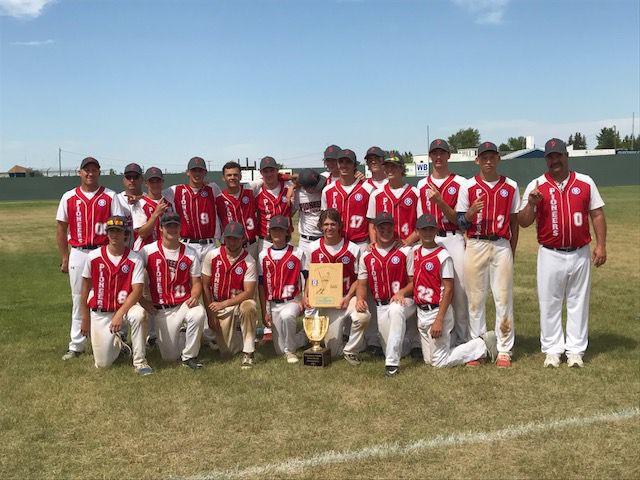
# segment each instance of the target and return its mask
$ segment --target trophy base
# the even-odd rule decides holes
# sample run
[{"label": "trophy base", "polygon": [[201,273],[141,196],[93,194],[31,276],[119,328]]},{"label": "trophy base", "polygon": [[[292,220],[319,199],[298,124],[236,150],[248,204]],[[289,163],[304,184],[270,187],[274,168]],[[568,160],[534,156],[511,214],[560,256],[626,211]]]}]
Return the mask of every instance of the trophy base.
[{"label": "trophy base", "polygon": [[330,365],[331,361],[331,354],[329,348],[323,348],[317,351],[312,348],[303,351],[303,366],[320,367],[326,367]]}]

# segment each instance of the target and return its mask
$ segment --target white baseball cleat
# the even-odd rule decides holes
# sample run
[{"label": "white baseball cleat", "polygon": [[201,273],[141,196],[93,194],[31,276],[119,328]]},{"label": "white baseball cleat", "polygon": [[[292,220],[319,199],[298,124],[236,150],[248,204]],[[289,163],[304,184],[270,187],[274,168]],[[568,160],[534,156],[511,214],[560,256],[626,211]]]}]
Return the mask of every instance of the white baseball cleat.
[{"label": "white baseball cleat", "polygon": [[79,357],[81,354],[81,352],[71,351],[73,350],[69,350],[62,356],[62,360],[65,361],[73,359]]},{"label": "white baseball cleat", "polygon": [[582,356],[579,354],[567,354],[567,364],[569,368],[573,367],[580,368],[584,367],[584,362],[583,364]]},{"label": "white baseball cleat", "polygon": [[556,354],[547,354],[544,363],[544,367],[547,368],[547,367],[558,368],[560,364],[560,355]]},{"label": "white baseball cleat", "polygon": [[295,353],[290,352],[286,352],[285,355],[285,357],[288,363],[293,364],[297,363],[300,361],[299,360]]}]

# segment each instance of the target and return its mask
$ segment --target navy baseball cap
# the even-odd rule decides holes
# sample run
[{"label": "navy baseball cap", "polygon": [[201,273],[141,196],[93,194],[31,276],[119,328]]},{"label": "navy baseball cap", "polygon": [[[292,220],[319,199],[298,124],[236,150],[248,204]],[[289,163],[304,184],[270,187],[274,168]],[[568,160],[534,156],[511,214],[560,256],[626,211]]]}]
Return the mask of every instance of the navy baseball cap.
[{"label": "navy baseball cap", "polygon": [[245,231],[243,225],[238,222],[233,221],[228,223],[223,232],[223,237],[229,237],[244,238]]},{"label": "navy baseball cap", "polygon": [[262,170],[266,168],[274,168],[278,169],[278,167],[277,163],[273,157],[269,156],[266,156],[261,159],[260,164],[260,170]]},{"label": "navy baseball cap", "polygon": [[106,230],[115,229],[126,231],[127,227],[127,218],[123,216],[112,216],[107,219],[106,226]]},{"label": "navy baseball cap", "polygon": [[498,153],[499,151],[497,147],[494,143],[490,142],[483,142],[483,143],[479,145],[477,154],[480,155],[485,152],[490,151]]},{"label": "navy baseball cap", "polygon": [[555,153],[568,154],[565,142],[557,138],[552,138],[546,142],[545,147],[545,157],[551,153]]},{"label": "navy baseball cap", "polygon": [[162,226],[170,224],[178,224],[178,226],[181,222],[179,215],[178,215],[174,213],[166,213],[161,217],[160,224]]},{"label": "navy baseball cap", "polygon": [[378,214],[377,214],[373,221],[374,225],[376,226],[387,223],[392,224],[396,223],[395,222],[393,217],[390,213],[386,212],[382,212]]},{"label": "navy baseball cap", "polygon": [[319,191],[323,189],[326,184],[326,177],[325,177],[312,169],[304,169],[299,172],[298,177],[298,182],[302,187]]},{"label": "navy baseball cap", "polygon": [[161,169],[157,167],[152,167],[148,168],[144,175],[145,180],[149,180],[153,178],[158,178],[162,179],[164,178],[163,173]]},{"label": "navy baseball cap", "polygon": [[342,158],[346,158],[350,160],[355,164],[357,164],[357,160],[355,152],[349,149],[345,149],[341,150],[338,156],[338,159]]},{"label": "navy baseball cap", "polygon": [[205,170],[206,171],[207,170],[206,163],[204,159],[200,157],[194,157],[189,160],[188,164],[188,168],[189,170],[197,168],[201,168]]},{"label": "navy baseball cap", "polygon": [[100,164],[99,164],[98,160],[93,157],[85,157],[81,162],[80,169],[84,169],[85,167],[86,166],[92,163],[96,165],[99,169],[100,168]]},{"label": "navy baseball cap", "polygon": [[449,153],[450,153],[450,147],[448,143],[443,139],[438,138],[431,142],[429,149],[429,153],[430,153],[434,150],[439,149],[441,149]]},{"label": "navy baseball cap", "polygon": [[416,224],[416,229],[433,228],[437,228],[437,222],[436,218],[432,215],[428,214],[423,214],[417,219]]},{"label": "navy baseball cap", "polygon": [[337,160],[341,151],[342,151],[341,147],[340,147],[336,145],[330,145],[325,149],[324,154],[324,159],[333,159]]},{"label": "navy baseball cap", "polygon": [[371,146],[367,151],[364,157],[366,161],[370,156],[377,156],[384,159],[385,155],[385,152],[380,148],[376,146]]},{"label": "navy baseball cap", "polygon": [[280,228],[288,230],[289,228],[289,218],[285,216],[279,215],[271,218],[269,222],[269,229],[274,228]]}]

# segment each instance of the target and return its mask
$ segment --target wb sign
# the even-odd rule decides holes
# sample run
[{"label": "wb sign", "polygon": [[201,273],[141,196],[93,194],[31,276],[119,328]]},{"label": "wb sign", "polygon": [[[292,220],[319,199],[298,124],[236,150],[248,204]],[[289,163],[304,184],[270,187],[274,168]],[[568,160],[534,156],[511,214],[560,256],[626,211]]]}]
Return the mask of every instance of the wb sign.
[{"label": "wb sign", "polygon": [[415,167],[416,169],[416,176],[420,177],[424,177],[428,176],[429,172],[429,164],[427,163],[416,163]]}]

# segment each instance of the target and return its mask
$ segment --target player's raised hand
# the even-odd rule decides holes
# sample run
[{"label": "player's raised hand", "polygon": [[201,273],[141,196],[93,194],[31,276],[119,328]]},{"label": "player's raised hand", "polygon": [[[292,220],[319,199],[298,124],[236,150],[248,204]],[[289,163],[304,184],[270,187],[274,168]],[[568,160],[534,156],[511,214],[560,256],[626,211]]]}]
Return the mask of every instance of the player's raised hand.
[{"label": "player's raised hand", "polygon": [[432,201],[437,204],[441,202],[442,201],[442,197],[439,191],[435,189],[430,185],[428,189],[426,191],[426,195],[427,199]]},{"label": "player's raised hand", "polygon": [[154,210],[154,214],[158,217],[162,216],[166,211],[169,207],[169,204],[163,197],[158,203],[155,209]]},{"label": "player's raised hand", "polygon": [[469,209],[469,211],[470,215],[474,215],[476,214],[484,208],[484,194],[480,194],[476,199],[471,205]]},{"label": "player's raised hand", "polygon": [[129,204],[134,204],[143,197],[143,194],[138,195],[126,193],[125,191],[125,197],[126,195]]},{"label": "player's raised hand", "polygon": [[540,201],[542,199],[542,195],[539,189],[539,184],[537,179],[533,190],[529,193],[528,200],[528,202],[530,205],[535,207]]}]

